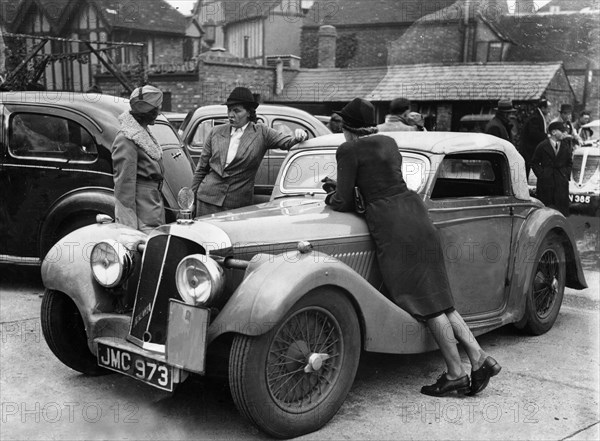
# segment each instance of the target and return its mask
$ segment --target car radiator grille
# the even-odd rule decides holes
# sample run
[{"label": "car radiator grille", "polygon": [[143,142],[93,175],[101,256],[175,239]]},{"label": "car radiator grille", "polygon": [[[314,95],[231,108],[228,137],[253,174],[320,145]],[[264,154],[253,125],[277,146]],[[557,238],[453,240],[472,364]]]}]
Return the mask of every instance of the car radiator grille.
[{"label": "car radiator grille", "polygon": [[148,242],[144,254],[137,292],[130,332],[133,341],[137,343],[149,343],[159,345],[164,345],[166,341],[166,334],[169,302],[171,298],[180,299],[175,282],[175,272],[180,261],[185,257],[192,254],[204,254],[204,249],[196,243],[179,237],[164,235],[152,237]]}]

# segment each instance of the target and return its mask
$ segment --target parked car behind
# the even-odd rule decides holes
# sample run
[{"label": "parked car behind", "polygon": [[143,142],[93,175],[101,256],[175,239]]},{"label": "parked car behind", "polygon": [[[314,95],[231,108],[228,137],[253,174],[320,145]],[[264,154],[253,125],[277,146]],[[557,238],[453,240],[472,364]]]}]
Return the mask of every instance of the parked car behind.
[{"label": "parked car behind", "polygon": [[[369,229],[361,215],[333,211],[324,201],[321,178],[336,178],[336,148],[345,140],[342,134],[315,138],[294,146],[286,157],[269,202],[163,226],[147,236],[118,224],[91,225],[74,232],[57,244],[60,250],[81,253],[71,243],[92,244],[91,259],[45,259],[41,271],[46,290],[42,304],[42,330],[51,350],[66,366],[92,376],[112,370],[165,390],[172,390],[191,374],[228,376],[233,400],[242,414],[266,433],[279,438],[295,437],[319,429],[338,411],[352,385],[362,350],[398,354],[412,354],[437,349],[426,327],[387,298]],[[403,154],[403,173],[409,187],[421,195],[440,234],[456,306],[476,335],[512,323],[534,335],[549,331],[559,314],[565,286],[581,290],[586,284],[572,230],[562,214],[529,197],[522,159],[512,145],[496,137],[479,134],[431,132],[392,132]]]},{"label": "parked car behind", "polygon": [[573,166],[571,179],[569,183],[570,203],[570,207],[574,212],[578,212],[600,216],[600,120],[595,120],[583,126],[592,130],[593,134],[583,145],[575,150],[573,156]]},{"label": "parked car behind", "polygon": [[494,116],[494,114],[469,114],[461,117],[460,121],[459,132],[466,132],[485,133],[485,128],[487,124]]},{"label": "parked car behind", "polygon": [[[36,265],[59,238],[84,225],[94,223],[98,213],[114,216],[114,204],[111,150],[113,140],[119,128],[118,116],[129,109],[128,100],[117,97],[97,94],[83,94],[68,92],[0,92],[0,114],[2,118],[0,129],[0,185],[3,195],[0,201],[0,262]],[[192,168],[176,133],[162,115],[150,129],[164,150],[165,182],[162,189],[168,221],[176,220],[177,194],[181,187],[191,185]]]},{"label": "parked car behind", "polygon": [[[307,131],[309,139],[331,133],[329,129],[314,116],[306,112],[292,107],[261,104],[257,109],[258,121],[284,133],[293,135],[295,129],[302,129]],[[185,146],[196,165],[198,161],[207,135],[214,126],[228,123],[227,112],[227,107],[223,105],[202,106],[190,112],[181,126],[180,131]],[[257,172],[255,183],[255,202],[262,202],[267,201],[271,193],[280,167],[287,152],[282,150],[268,150]]]}]

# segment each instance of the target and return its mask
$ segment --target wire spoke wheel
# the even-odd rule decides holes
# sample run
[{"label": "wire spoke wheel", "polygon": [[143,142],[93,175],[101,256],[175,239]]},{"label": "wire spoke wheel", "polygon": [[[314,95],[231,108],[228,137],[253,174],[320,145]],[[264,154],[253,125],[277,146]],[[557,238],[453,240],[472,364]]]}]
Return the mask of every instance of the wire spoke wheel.
[{"label": "wire spoke wheel", "polygon": [[352,385],[359,363],[361,343],[360,327],[355,310],[348,298],[339,291],[322,287],[305,294],[267,333],[257,336],[236,335],[231,346],[229,365],[229,381],[233,400],[241,413],[263,431],[277,438],[291,438],[318,430],[331,419],[342,405]]},{"label": "wire spoke wheel", "polygon": [[558,295],[560,273],[558,256],[554,250],[548,250],[542,256],[539,262],[533,286],[533,297],[537,314],[541,318],[547,317],[550,312],[555,301]]},{"label": "wire spoke wheel", "polygon": [[287,320],[279,329],[269,349],[267,365],[267,381],[270,393],[274,401],[282,408],[290,412],[304,412],[318,406],[327,396],[339,376],[342,360],[339,354],[343,353],[344,343],[339,323],[331,314],[321,308],[312,307],[301,310]]}]

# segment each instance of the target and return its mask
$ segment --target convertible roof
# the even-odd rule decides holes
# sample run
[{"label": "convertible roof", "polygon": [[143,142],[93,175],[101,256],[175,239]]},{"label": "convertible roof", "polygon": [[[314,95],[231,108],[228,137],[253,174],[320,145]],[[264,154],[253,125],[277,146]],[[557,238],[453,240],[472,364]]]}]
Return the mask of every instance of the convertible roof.
[{"label": "convertible roof", "polygon": [[[427,154],[440,155],[454,154],[464,152],[496,151],[502,153],[507,157],[511,172],[515,196],[520,199],[526,200],[530,199],[527,181],[525,177],[525,165],[522,157],[513,144],[494,136],[480,133],[458,132],[404,132],[385,132],[380,134],[393,137],[401,150],[419,151]],[[313,138],[293,147],[292,150],[320,148],[326,147],[335,148],[345,142],[344,134],[333,134]]]}]

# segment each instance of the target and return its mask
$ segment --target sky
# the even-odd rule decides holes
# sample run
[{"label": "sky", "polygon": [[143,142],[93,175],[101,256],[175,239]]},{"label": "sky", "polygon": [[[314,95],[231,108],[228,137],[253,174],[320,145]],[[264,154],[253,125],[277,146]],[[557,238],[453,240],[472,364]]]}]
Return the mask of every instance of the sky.
[{"label": "sky", "polygon": [[[189,15],[191,12],[197,0],[165,0],[170,4],[177,9],[184,15]],[[535,4],[538,9],[543,6],[551,0],[535,0]],[[513,12],[515,0],[507,0],[510,12]]]}]

